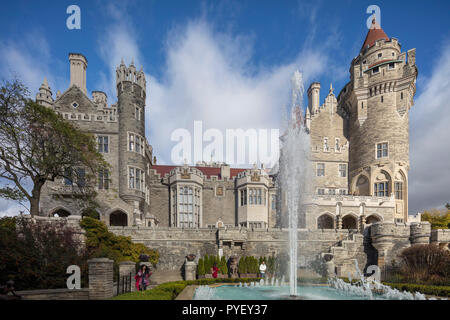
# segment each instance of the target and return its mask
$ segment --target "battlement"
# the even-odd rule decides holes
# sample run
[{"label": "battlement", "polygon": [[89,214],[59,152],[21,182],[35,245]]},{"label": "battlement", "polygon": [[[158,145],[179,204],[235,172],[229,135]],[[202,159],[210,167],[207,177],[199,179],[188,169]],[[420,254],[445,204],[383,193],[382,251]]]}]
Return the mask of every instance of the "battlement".
[{"label": "battlement", "polygon": [[143,67],[138,71],[137,71],[133,61],[131,63],[127,68],[122,59],[121,65],[116,69],[116,84],[120,93],[119,86],[123,89],[122,82],[130,82],[137,85],[145,92],[146,90],[146,82],[145,75],[143,71]]}]

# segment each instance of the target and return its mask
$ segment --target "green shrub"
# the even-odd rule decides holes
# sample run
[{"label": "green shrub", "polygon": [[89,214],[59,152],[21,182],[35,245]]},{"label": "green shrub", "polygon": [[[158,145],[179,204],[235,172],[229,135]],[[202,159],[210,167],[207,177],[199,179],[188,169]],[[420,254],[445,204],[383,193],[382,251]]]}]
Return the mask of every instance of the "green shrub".
[{"label": "green shrub", "polygon": [[92,253],[92,257],[105,257],[114,260],[114,269],[116,274],[117,272],[119,263],[123,261],[130,261],[139,262],[139,255],[144,254],[149,256],[149,260],[153,265],[157,264],[159,257],[159,252],[148,248],[144,244],[138,243],[134,243],[131,241],[131,237],[118,236],[108,230],[107,226],[102,222],[96,219],[89,217],[85,217],[81,220],[80,225],[86,232],[86,246]]},{"label": "green shrub", "polygon": [[209,285],[217,283],[240,283],[238,282],[246,283],[258,281],[262,278],[233,278],[225,279],[211,278],[206,279],[202,279],[185,281],[177,281],[165,283],[159,285],[154,288],[145,291],[141,291],[128,293],[123,294],[112,298],[112,300],[173,300],[183,291],[186,286],[191,285]]},{"label": "green shrub", "polygon": [[450,297],[450,286],[441,286],[425,285],[419,284],[397,283],[387,283],[383,282],[383,284],[387,285],[400,291],[407,291],[413,293],[418,292],[429,295],[434,295],[442,297]]},{"label": "green shrub", "polygon": [[226,260],[224,256],[223,255],[220,261],[220,273],[224,275],[227,275],[228,273],[228,269]]},{"label": "green shrub", "polygon": [[204,261],[201,257],[198,262],[197,271],[198,275],[205,275],[205,270]]},{"label": "green shrub", "polygon": [[240,274],[244,274],[248,273],[246,259],[245,255],[244,257],[241,257],[239,261],[238,267],[238,271]]}]

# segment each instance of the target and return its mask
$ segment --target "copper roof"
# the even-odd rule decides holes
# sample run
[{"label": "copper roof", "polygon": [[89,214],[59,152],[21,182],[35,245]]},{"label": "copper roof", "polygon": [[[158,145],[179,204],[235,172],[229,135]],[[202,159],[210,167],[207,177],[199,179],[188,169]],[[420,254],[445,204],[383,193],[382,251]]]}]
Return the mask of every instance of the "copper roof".
[{"label": "copper roof", "polygon": [[384,39],[388,41],[390,39],[381,27],[376,21],[375,18],[372,20],[372,24],[367,34],[363,45],[361,49],[362,50],[369,47],[373,46],[377,40]]}]

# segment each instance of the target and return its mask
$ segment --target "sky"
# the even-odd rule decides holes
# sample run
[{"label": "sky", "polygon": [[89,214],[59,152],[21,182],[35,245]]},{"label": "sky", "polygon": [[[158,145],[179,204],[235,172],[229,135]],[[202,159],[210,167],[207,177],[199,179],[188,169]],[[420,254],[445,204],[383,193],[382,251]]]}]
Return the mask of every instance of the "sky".
[{"label": "sky", "polygon": [[[324,100],[332,82],[336,96],[348,81],[350,61],[358,54],[367,32],[366,21],[371,15],[365,11],[371,5],[378,5],[381,11],[381,26],[389,36],[399,39],[403,51],[416,48],[416,61],[419,71],[415,104],[410,112],[410,153],[409,194],[410,214],[430,208],[441,207],[450,200],[450,153],[448,148],[450,135],[450,90],[449,85],[450,63],[450,29],[448,25],[450,2],[446,1],[279,1],[255,0],[237,1],[24,1],[4,2],[0,14],[0,80],[16,76],[23,80],[34,96],[45,76],[55,96],[57,90],[64,92],[69,86],[68,52],[83,53],[88,60],[87,79],[88,94],[95,90],[107,92],[109,105],[116,102],[115,69],[123,58],[127,65],[133,60],[138,69],[142,64],[147,80],[146,135],[160,164],[171,164],[171,151],[176,143],[170,136],[178,127],[193,131],[194,121],[202,121],[203,129],[266,129],[279,128],[282,113],[290,99],[290,78],[295,70],[301,70],[305,89],[314,81],[321,82],[320,102]],[[81,29],[68,29],[66,25],[68,5],[78,5],[81,13]],[[17,204],[0,199],[0,216],[17,214]]]}]

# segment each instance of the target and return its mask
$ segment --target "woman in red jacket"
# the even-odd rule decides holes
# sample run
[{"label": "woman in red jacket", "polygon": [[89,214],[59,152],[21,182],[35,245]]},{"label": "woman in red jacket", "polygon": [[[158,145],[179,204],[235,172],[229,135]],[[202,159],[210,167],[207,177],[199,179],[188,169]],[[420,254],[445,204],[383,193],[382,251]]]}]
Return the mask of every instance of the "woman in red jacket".
[{"label": "woman in red jacket", "polygon": [[149,278],[151,274],[151,273],[145,264],[140,267],[140,269],[136,275],[135,274],[136,285],[135,283],[136,289],[139,291],[145,291],[149,283]]},{"label": "woman in red jacket", "polygon": [[217,278],[219,269],[218,270],[217,263],[214,263],[213,267],[212,268],[212,274],[213,278]]}]

